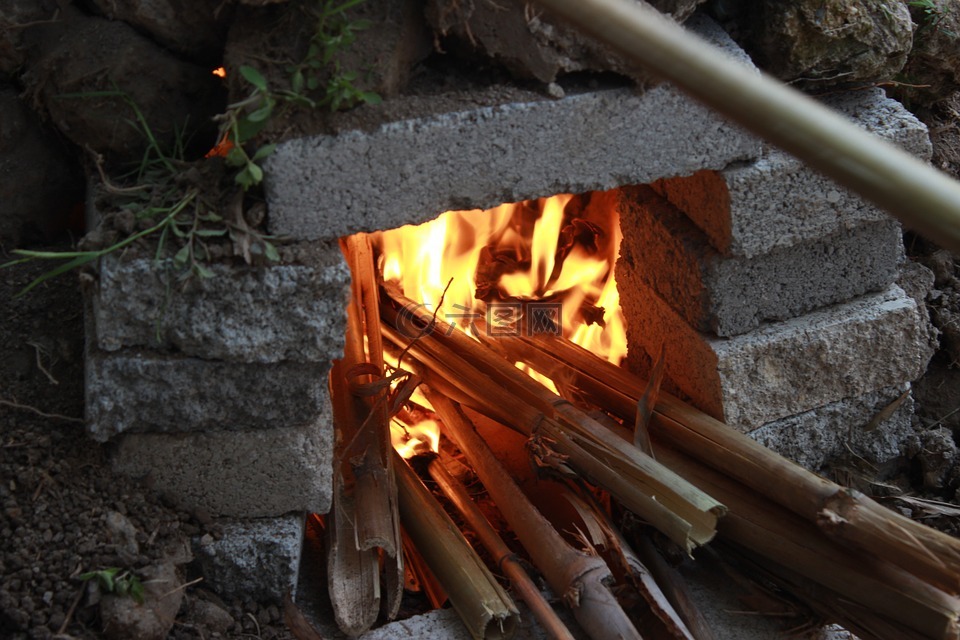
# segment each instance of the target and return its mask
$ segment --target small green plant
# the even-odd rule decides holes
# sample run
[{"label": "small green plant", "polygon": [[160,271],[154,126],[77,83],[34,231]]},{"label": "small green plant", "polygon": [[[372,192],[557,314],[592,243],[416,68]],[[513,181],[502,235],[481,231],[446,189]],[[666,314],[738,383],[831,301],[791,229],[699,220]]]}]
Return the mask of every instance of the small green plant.
[{"label": "small green plant", "polygon": [[93,581],[101,592],[130,597],[139,604],[144,604],[145,591],[142,583],[136,575],[127,570],[121,570],[120,568],[112,567],[82,574],[78,576],[81,581],[88,582]]},{"label": "small green plant", "polygon": [[262,146],[251,152],[246,147],[265,127],[282,105],[289,104],[314,109],[324,107],[334,111],[364,103],[377,104],[382,100],[377,93],[359,89],[354,84],[358,78],[358,72],[344,70],[338,55],[354,44],[357,32],[370,27],[369,21],[363,20],[350,21],[345,14],[347,10],[360,4],[366,0],[322,0],[314,11],[316,22],[305,57],[298,63],[287,67],[290,77],[289,89],[272,88],[263,74],[251,66],[240,66],[238,71],[251,88],[249,95],[244,99],[229,105],[226,112],[217,117],[221,124],[221,136],[233,145],[225,155],[226,162],[239,170],[235,178],[236,183],[248,190],[263,180],[263,172],[259,163],[273,153],[277,145],[271,144]]},{"label": "small green plant", "polygon": [[[938,27],[943,19],[945,14],[945,9],[939,5],[936,0],[910,0],[907,4],[911,7],[921,9],[924,14],[924,23],[920,26]],[[946,32],[952,36],[952,32]]]}]

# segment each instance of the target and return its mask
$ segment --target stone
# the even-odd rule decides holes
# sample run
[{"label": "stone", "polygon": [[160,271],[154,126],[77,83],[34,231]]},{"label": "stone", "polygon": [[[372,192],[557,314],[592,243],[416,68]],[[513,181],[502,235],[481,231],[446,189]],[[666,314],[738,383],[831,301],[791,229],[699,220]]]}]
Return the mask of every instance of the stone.
[{"label": "stone", "polygon": [[854,398],[920,377],[933,352],[915,302],[894,284],[886,290],[812,312],[798,318],[765,324],[749,333],[729,338],[718,338],[695,331],[643,281],[618,265],[617,278],[631,349],[627,361],[629,367],[642,375],[649,367],[649,354],[657,354],[662,344],[665,351],[665,388],[689,399],[693,405],[742,432],[748,432],[767,423],[848,398]]},{"label": "stone", "polygon": [[300,512],[276,517],[218,522],[223,534],[217,539],[207,537],[195,539],[193,543],[194,554],[204,577],[204,584],[215,591],[221,598],[261,602],[282,602],[286,595],[295,596],[304,534],[304,515]]},{"label": "stone", "polygon": [[328,361],[342,354],[351,275],[338,248],[329,245],[321,257],[307,264],[270,264],[256,267],[234,264],[211,264],[212,278],[195,278],[186,290],[176,281],[180,272],[169,260],[161,263],[146,258],[126,259],[108,255],[99,261],[99,278],[92,299],[97,348],[112,352],[125,347],[147,347],[206,359],[247,363],[303,363]]},{"label": "stone", "polygon": [[274,517],[293,512],[327,513],[331,503],[333,440],[330,419],[311,424],[257,431],[212,431],[182,434],[127,434],[120,437],[111,461],[114,471],[128,476],[148,479],[158,492],[166,496],[173,504],[186,511],[205,510],[213,517],[248,518]]},{"label": "stone", "polygon": [[[700,171],[691,176],[657,181],[652,186],[705,231],[714,247],[722,253],[750,258],[783,247],[835,233],[859,224],[889,218],[886,213],[811,169],[798,160],[779,150],[767,147],[758,162],[747,164],[734,164],[721,171]],[[880,89],[841,94],[826,101],[826,105],[843,113],[870,132],[883,137],[923,160],[930,160],[932,151],[926,127],[897,102],[886,98]]]},{"label": "stone", "polygon": [[[26,53],[23,49],[23,38],[25,31],[32,29],[48,20],[54,19],[58,14],[58,4],[56,0],[4,0],[0,5],[0,23],[4,24],[6,28],[0,29],[0,77],[13,76],[19,71],[26,59]],[[25,25],[35,25],[32,27],[25,27]]]},{"label": "stone", "polygon": [[0,86],[0,200],[5,204],[0,211],[0,243],[19,246],[22,241],[33,242],[50,238],[71,224],[82,229],[82,214],[77,221],[69,217],[77,211],[84,198],[84,179],[80,168],[73,158],[73,152],[55,133],[39,121],[18,96],[18,92],[13,88]]},{"label": "stone", "polygon": [[758,66],[785,81],[807,87],[819,87],[870,83],[892,79],[905,64],[912,45],[913,26],[907,6],[900,0],[853,0],[845,2],[824,2],[820,0],[795,0],[791,2],[764,0],[753,7],[746,25],[743,42]]},{"label": "stone", "polygon": [[109,511],[106,515],[104,523],[110,535],[110,539],[117,549],[118,554],[126,563],[131,564],[135,562],[140,551],[139,544],[137,540],[137,529],[126,516],[116,511]]},{"label": "stone", "polygon": [[[894,387],[866,394],[856,398],[846,398],[836,402],[766,424],[752,431],[747,435],[783,456],[812,471],[819,471],[835,460],[856,456],[875,466],[880,467],[901,455],[909,437],[913,435],[912,419],[914,405],[908,384],[906,388]],[[900,402],[890,416],[874,423],[875,418],[894,402]],[[904,393],[908,393],[903,400],[899,400]]]},{"label": "stone", "polygon": [[134,637],[140,640],[162,640],[168,637],[176,619],[184,593],[176,565],[171,562],[167,562],[157,565],[153,565],[142,570],[141,582],[144,588],[144,603],[139,605],[130,595],[105,595],[100,602],[100,608],[104,637],[108,640],[127,640]]},{"label": "stone", "polygon": [[[335,64],[342,76],[353,75],[349,84],[358,91],[373,92],[382,97],[396,96],[407,86],[417,64],[433,52],[433,39],[425,20],[422,0],[366,0],[347,9],[342,16],[348,25],[366,25],[359,29],[352,28],[347,35],[334,35],[329,31],[337,18],[322,19],[320,8],[313,3],[290,3],[281,9],[261,6],[238,7],[229,32],[223,58],[227,70],[234,70],[245,64],[256,68],[265,78],[270,86],[286,90],[292,88],[292,61],[303,66],[304,86],[300,92],[314,100],[323,101],[333,75],[329,71]],[[318,43],[336,38],[353,38],[353,42],[332,52],[332,64],[324,62],[317,68],[309,66],[308,47],[314,37]],[[250,94],[252,86],[237,74],[229,74],[227,80],[232,102],[240,101]],[[321,20],[330,34],[325,38],[316,38]],[[312,60],[321,61],[325,53],[319,50]],[[311,76],[319,87],[311,91],[309,87]],[[329,111],[333,105],[324,103],[322,110]],[[354,106],[348,99],[342,108]],[[267,4],[249,2],[243,4],[260,5]]]},{"label": "stone", "polygon": [[642,280],[657,292],[695,329],[724,337],[746,333],[768,320],[782,320],[872,291],[884,289],[896,279],[902,250],[900,226],[896,221],[888,219],[867,223],[750,258],[723,255],[712,247],[707,236],[684,215],[647,186],[621,189],[618,207],[623,232],[618,269]]},{"label": "stone", "polygon": [[[503,66],[516,78],[552,84],[561,75],[576,72],[614,72],[645,81],[648,75],[640,66],[546,10],[519,4],[499,4],[485,1],[427,0],[425,12],[431,26],[442,40],[443,47],[470,60],[481,57]],[[659,0],[649,3],[678,22],[684,22],[704,0]]]},{"label": "stone", "polygon": [[[525,102],[483,107],[386,123],[369,132],[359,130],[292,140],[280,144],[264,165],[264,185],[270,211],[270,232],[306,239],[333,238],[361,231],[383,230],[426,221],[447,210],[488,209],[503,203],[566,193],[608,189],[625,184],[644,184],[661,177],[689,175],[701,169],[720,169],[733,162],[751,160],[760,155],[760,142],[664,83],[639,95],[628,89],[608,89]],[[724,50],[747,64],[742,54],[727,38]],[[704,22],[700,31],[721,37],[715,24]]]},{"label": "stone", "polygon": [[[38,53],[27,58],[22,79],[26,91],[38,101],[54,126],[79,147],[86,147],[105,156],[109,163],[139,165],[148,147],[148,137],[137,122],[138,118],[132,105],[136,106],[157,142],[167,154],[173,149],[178,138],[209,149],[216,137],[216,127],[210,118],[222,109],[218,77],[211,75],[211,69],[181,60],[122,22],[87,16],[67,5],[58,20],[31,32],[31,50]],[[96,92],[122,92],[122,96],[96,96]]]},{"label": "stone", "polygon": [[122,433],[260,430],[298,426],[329,418],[330,412],[327,385],[328,363],[277,362],[268,364],[228,362],[138,350],[127,350],[111,353],[88,350],[86,360],[86,417],[90,433],[101,442]]},{"label": "stone", "polygon": [[227,26],[232,15],[232,7],[224,6],[221,0],[92,0],[95,9],[102,15],[112,20],[120,20],[146,33],[159,44],[192,60],[208,64],[212,67],[218,66],[225,40]]},{"label": "stone", "polygon": [[949,429],[940,428],[926,431],[920,434],[920,446],[916,457],[919,459],[924,488],[932,489],[943,489],[947,480],[957,463],[958,457],[958,448],[952,433]]},{"label": "stone", "polygon": [[194,597],[190,599],[185,621],[202,627],[213,633],[225,634],[235,625],[235,621],[230,613],[214,602]]},{"label": "stone", "polygon": [[915,25],[912,49],[901,75],[905,84],[894,88],[895,93],[913,107],[932,104],[942,101],[960,88],[960,0],[934,0],[928,3],[910,3],[910,12]]}]

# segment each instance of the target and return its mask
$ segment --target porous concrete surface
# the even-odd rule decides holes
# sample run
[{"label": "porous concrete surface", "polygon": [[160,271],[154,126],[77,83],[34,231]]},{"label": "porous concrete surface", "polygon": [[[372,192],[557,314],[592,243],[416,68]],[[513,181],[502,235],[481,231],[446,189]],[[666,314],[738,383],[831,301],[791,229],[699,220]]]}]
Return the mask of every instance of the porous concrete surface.
[{"label": "porous concrete surface", "polygon": [[230,431],[287,427],[313,423],[330,415],[330,403],[327,385],[328,363],[281,362],[268,364],[227,362],[132,349],[108,353],[88,348],[85,361],[86,419],[90,433],[96,440],[103,441],[123,432],[194,432],[213,429]]},{"label": "porous concrete surface", "polygon": [[97,345],[106,352],[133,346],[175,351],[204,358],[247,362],[324,361],[337,357],[343,350],[346,301],[349,294],[350,274],[338,249],[332,245],[323,262],[306,265],[269,265],[255,266],[216,264],[209,265],[216,277],[192,279],[186,287],[177,279],[183,270],[174,267],[171,261],[158,262],[148,259],[127,260],[110,255],[100,259],[99,282],[92,295]]},{"label": "porous concrete surface", "polygon": [[273,517],[296,511],[327,513],[331,503],[332,461],[332,432],[329,417],[303,426],[255,431],[209,431],[201,433],[166,434],[126,434],[120,437],[112,458],[113,470],[128,476],[145,478],[153,487],[177,506],[189,511],[201,510],[214,517],[245,518]]},{"label": "porous concrete surface", "polygon": [[[486,209],[502,203],[563,193],[603,190],[625,184],[640,184],[666,177],[691,174],[702,169],[720,169],[736,161],[752,160],[760,155],[760,142],[664,83],[642,93],[623,88],[568,95],[560,100],[517,103],[428,116],[384,124],[372,132],[350,131],[337,135],[296,139],[281,144],[264,164],[266,192],[272,232],[304,239],[327,238],[424,222],[447,210]],[[699,32],[745,64],[751,64],[741,50],[710,20],[697,21]]]},{"label": "porous concrete surface", "polygon": [[622,189],[619,207],[623,232],[618,269],[644,281],[670,303],[690,325],[699,330],[726,337],[748,332],[766,320],[782,320],[868,292],[882,290],[895,281],[902,252],[900,225],[893,219],[880,219],[750,258],[722,254],[712,247],[706,235],[682,213],[648,186]]},{"label": "porous concrete surface", "polygon": [[194,537],[192,546],[194,555],[200,566],[205,585],[226,599],[282,602],[287,593],[295,597],[303,543],[305,515],[299,512],[271,518],[217,521],[221,534],[216,537],[209,534]]},{"label": "porous concrete surface", "polygon": [[[702,170],[691,177],[661,181],[653,186],[703,229],[714,246],[722,253],[744,257],[753,257],[776,249],[837,232],[866,221],[875,221],[888,217],[883,211],[816,172],[788,154],[773,148],[765,148],[763,156],[757,162],[735,164],[719,172]],[[831,96],[825,103],[847,115],[860,126],[888,140],[921,159],[929,161],[932,151],[926,127],[899,103],[886,97],[881,89],[872,89]]]},{"label": "porous concrete surface", "polygon": [[812,312],[798,318],[766,324],[749,333],[729,338],[719,338],[695,331],[642,280],[618,267],[617,275],[629,343],[634,347],[628,355],[628,366],[642,374],[648,369],[650,354],[657,354],[663,344],[665,356],[666,388],[688,398],[696,407],[746,433],[766,423],[919,378],[933,353],[917,304],[895,284],[882,292],[865,295],[851,301]]},{"label": "porous concrete surface", "polygon": [[[819,470],[833,460],[850,458],[851,454],[878,466],[900,456],[907,439],[914,431],[912,425],[913,401],[908,384],[903,387],[891,387],[856,398],[850,398],[772,422],[752,431],[748,435],[776,452],[808,469]],[[905,392],[909,393],[888,417],[874,421],[883,410],[898,400]]]}]

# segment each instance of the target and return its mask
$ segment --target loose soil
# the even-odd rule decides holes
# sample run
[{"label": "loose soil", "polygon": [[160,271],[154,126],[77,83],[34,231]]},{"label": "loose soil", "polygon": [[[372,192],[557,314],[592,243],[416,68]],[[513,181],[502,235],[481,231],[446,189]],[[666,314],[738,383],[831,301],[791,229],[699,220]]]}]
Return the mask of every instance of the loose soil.
[{"label": "loose soil", "polygon": [[[75,274],[48,281],[20,299],[13,296],[51,265],[28,264],[0,271],[0,542],[0,638],[7,640],[61,638],[91,639],[104,637],[97,599],[80,574],[116,566],[138,572],[170,554],[180,554],[192,535],[207,533],[218,535],[217,527],[201,514],[185,514],[165,504],[156,493],[136,482],[112,474],[108,464],[108,448],[87,437],[83,427],[83,321],[81,293]],[[169,635],[172,640],[230,638],[290,639],[279,607],[251,602],[223,602],[200,582],[186,588],[177,621]],[[134,528],[135,545],[116,523],[125,520]],[[12,258],[5,252],[0,252],[0,264]],[[69,243],[51,249],[68,250]]]}]

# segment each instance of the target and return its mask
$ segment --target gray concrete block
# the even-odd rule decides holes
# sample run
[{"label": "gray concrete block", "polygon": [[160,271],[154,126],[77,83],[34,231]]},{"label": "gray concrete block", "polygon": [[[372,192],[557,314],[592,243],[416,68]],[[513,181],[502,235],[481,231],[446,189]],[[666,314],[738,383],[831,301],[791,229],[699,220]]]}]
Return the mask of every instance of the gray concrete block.
[{"label": "gray concrete block", "polygon": [[[883,211],[809,168],[788,154],[773,148],[766,148],[762,157],[755,163],[733,165],[720,172],[701,171],[687,178],[665,180],[653,186],[705,231],[712,244],[723,253],[746,257],[751,257],[870,221],[875,221],[889,217]],[[832,97],[827,104],[841,111],[862,127],[893,142],[921,159],[929,160],[932,150],[925,126],[897,102],[885,97],[881,89],[873,89]]]},{"label": "gray concrete block", "polygon": [[778,453],[811,470],[818,471],[831,461],[856,455],[874,465],[880,465],[898,457],[906,440],[914,431],[911,425],[914,406],[912,396],[908,395],[889,417],[875,425],[870,423],[884,409],[896,401],[909,388],[908,384],[903,387],[894,387],[847,399],[769,423],[748,433],[751,437]]},{"label": "gray concrete block", "polygon": [[[639,94],[630,89],[614,89],[567,95],[564,99],[523,102],[427,116],[384,124],[372,132],[353,130],[336,135],[296,139],[281,144],[265,163],[264,185],[270,210],[270,231],[307,239],[327,238],[424,222],[447,210],[486,209],[502,203],[563,193],[603,190],[625,184],[642,184],[664,177],[688,175],[702,169],[720,169],[733,162],[759,157],[759,141],[665,84]],[[704,20],[700,32],[721,44],[730,55],[747,63],[744,53],[715,25]]]},{"label": "gray concrete block", "polygon": [[868,292],[882,290],[897,278],[902,245],[899,223],[891,219],[881,219],[751,258],[723,255],[714,249],[703,232],[678,210],[648,187],[623,188],[619,206],[623,239],[620,249],[620,269],[645,282],[671,304],[690,325],[699,330],[725,337],[745,333],[767,320],[782,320]]},{"label": "gray concrete block", "polygon": [[179,507],[189,511],[202,509],[214,517],[245,518],[273,517],[296,511],[327,513],[331,503],[332,461],[332,427],[329,419],[302,426],[255,431],[213,431],[179,434],[126,434],[120,437],[112,458],[113,471],[129,476],[147,478],[153,487]]},{"label": "gray concrete block", "polygon": [[217,264],[209,265],[216,277],[192,279],[186,289],[177,279],[181,272],[168,261],[158,263],[149,259],[123,260],[111,255],[102,258],[99,267],[99,282],[92,295],[97,344],[101,350],[113,351],[124,347],[137,346],[176,351],[209,359],[234,360],[247,362],[322,361],[333,359],[342,353],[345,328],[345,302],[349,294],[350,275],[338,249],[326,246],[326,257],[311,264],[255,266]]},{"label": "gray concrete block", "polygon": [[695,406],[745,433],[767,423],[848,398],[853,398],[915,379],[922,374],[933,351],[927,339],[927,331],[914,301],[895,285],[882,292],[870,294],[789,320],[766,324],[749,333],[729,338],[712,337],[695,331],[642,280],[618,268],[617,277],[631,350],[628,356],[628,366],[642,374],[648,366],[650,354],[657,354],[663,344],[668,388],[690,399]]},{"label": "gray concrete block", "polygon": [[290,427],[314,422],[331,414],[327,387],[328,363],[283,362],[266,364],[225,362],[136,350],[107,353],[88,348],[86,356],[86,416],[90,432],[97,440],[104,441],[122,432],[192,432],[204,430],[242,430]]},{"label": "gray concrete block", "polygon": [[287,592],[295,597],[304,532],[304,514],[296,513],[278,517],[217,522],[223,534],[216,538],[208,534],[194,538],[192,548],[204,579],[204,585],[214,590],[224,599],[264,602],[282,602]]}]

